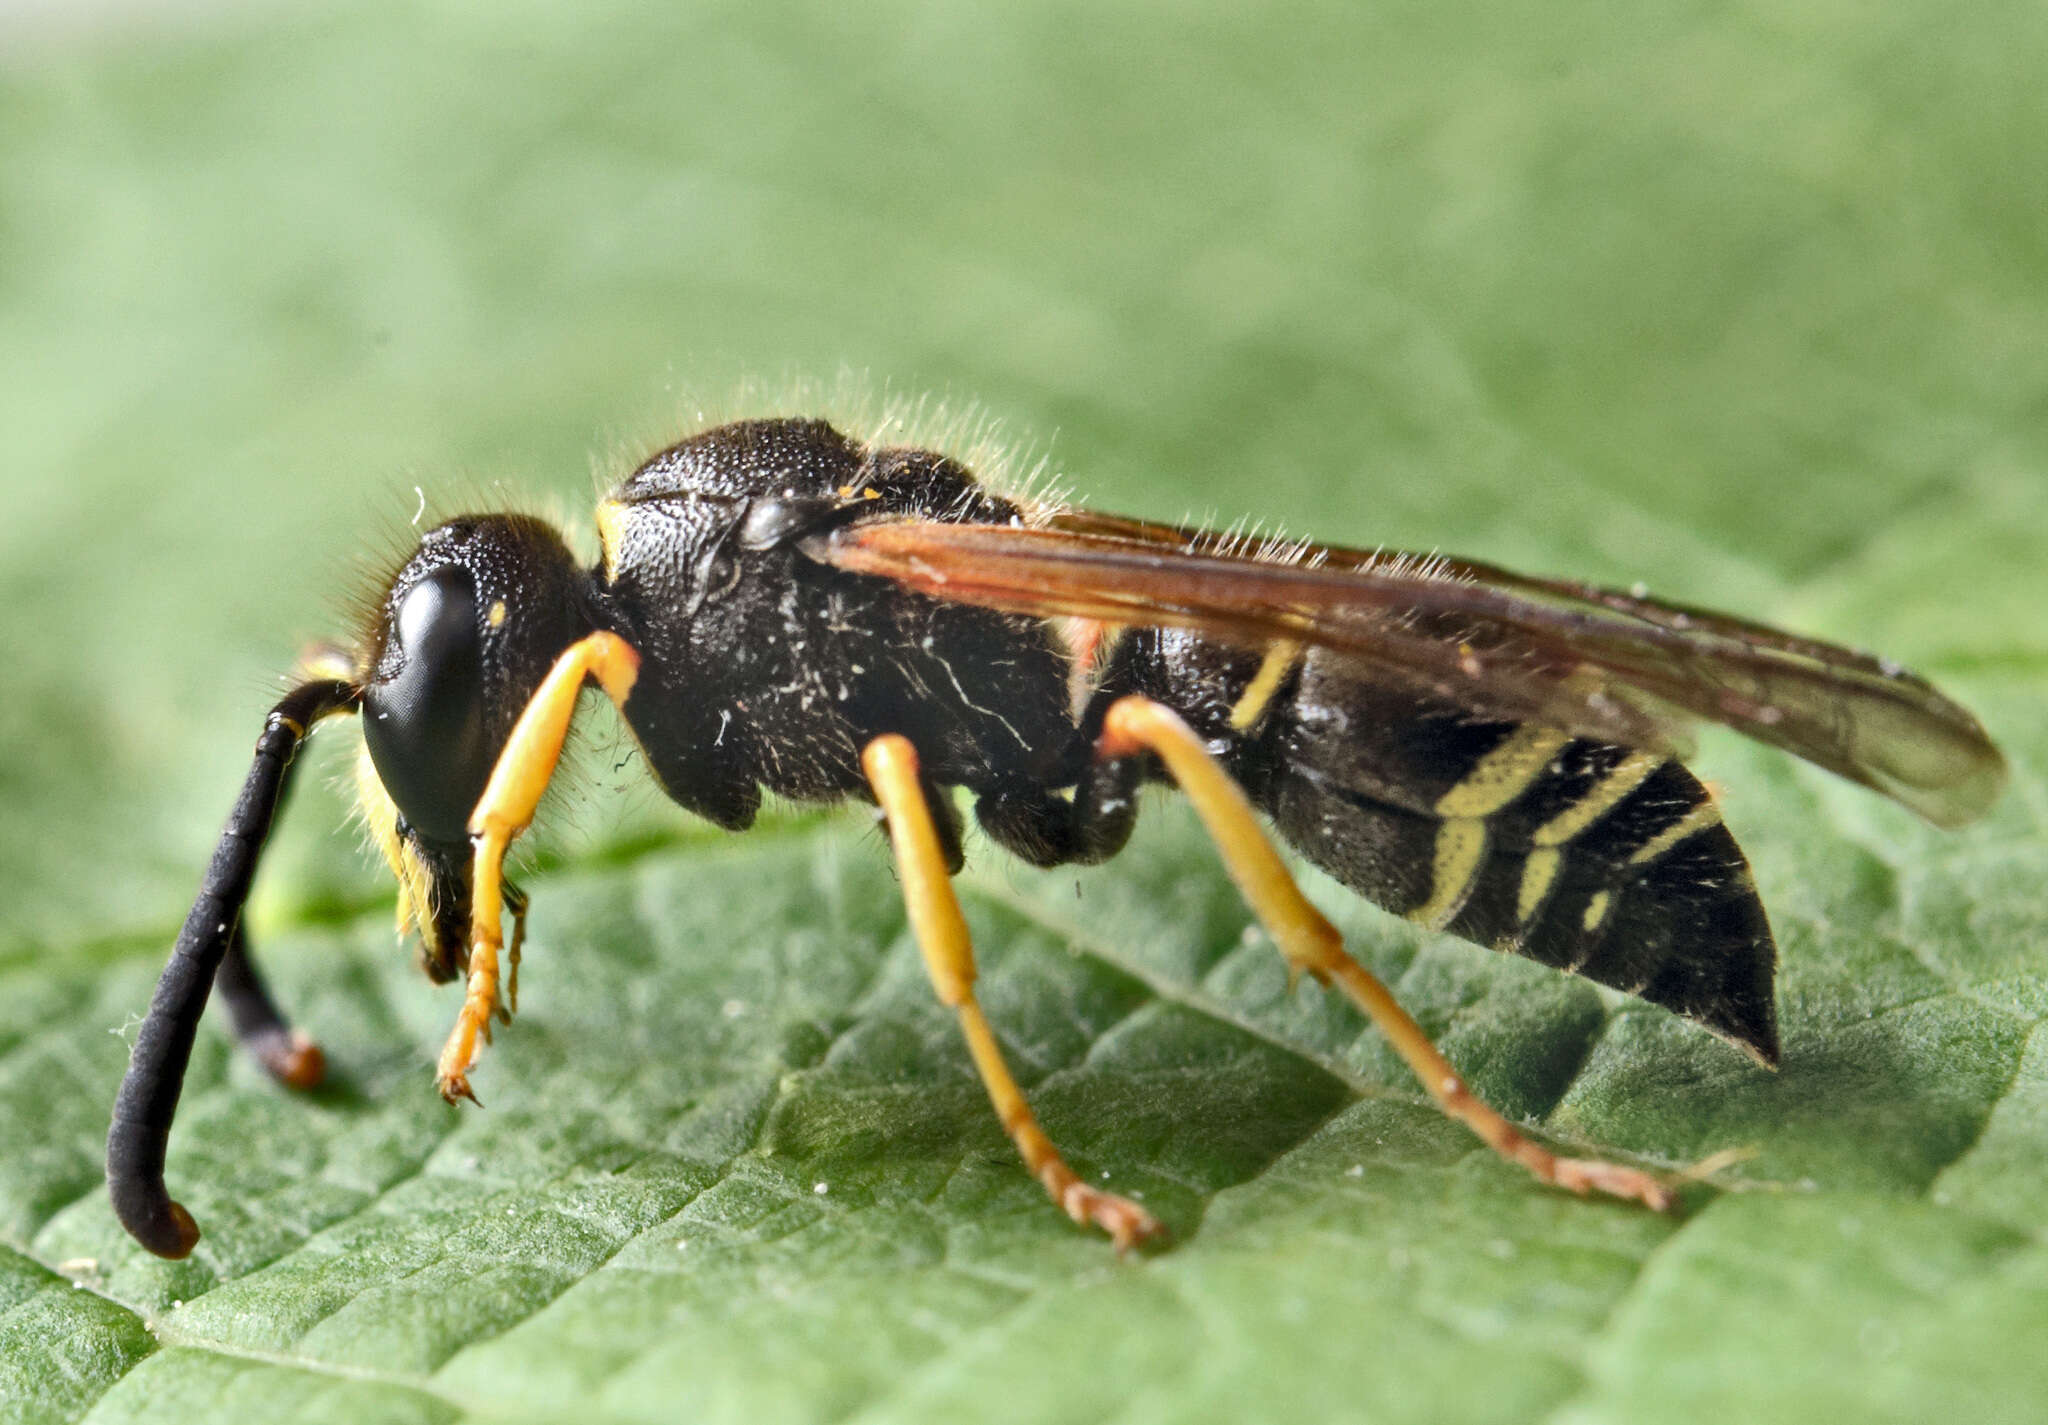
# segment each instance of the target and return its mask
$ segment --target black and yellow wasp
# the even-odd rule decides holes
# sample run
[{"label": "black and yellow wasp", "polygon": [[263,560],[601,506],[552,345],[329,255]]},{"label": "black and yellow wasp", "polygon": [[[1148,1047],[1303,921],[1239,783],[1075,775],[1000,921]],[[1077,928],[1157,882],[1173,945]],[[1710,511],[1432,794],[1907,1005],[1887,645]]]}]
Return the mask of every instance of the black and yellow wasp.
[{"label": "black and yellow wasp", "polygon": [[362,714],[362,801],[434,980],[465,979],[465,999],[438,1066],[441,1093],[459,1100],[494,1017],[510,1021],[526,903],[502,867],[555,769],[580,691],[594,683],[615,702],[667,795],[723,828],[747,828],[767,791],[800,801],[870,798],[885,815],[912,925],[940,1000],[954,1009],[994,1106],[1027,1165],[1063,1209],[1127,1247],[1159,1231],[1143,1207],[1078,1180],[1037,1124],[975,999],[972,951],[949,878],[961,865],[958,787],[990,840],[1037,867],[1104,860],[1131,836],[1141,784],[1169,779],[1186,792],[1288,964],[1344,991],[1388,1037],[1443,1109],[1544,1182],[1667,1206],[1671,1187],[1643,1169],[1553,1156],[1485,1105],[1299,892],[1260,823],[1357,893],[1418,923],[1577,973],[1688,1017],[1770,1066],[1778,1059],[1772,936],[1744,857],[1703,785],[1675,760],[1688,721],[1723,723],[1883,793],[1944,827],[1975,818],[1999,795],[2004,762],[1973,717],[1916,676],[1864,655],[1709,612],[1460,561],[1240,539],[996,495],[958,461],[923,449],[858,442],[819,420],[777,419],[719,425],[656,454],[599,504],[600,563],[586,569],[547,523],[504,513],[456,518],[429,530],[390,580],[349,660],[311,673],[270,711],[246,782],[139,1031],[109,1137],[108,1180],[119,1219],[152,1252],[182,1257],[200,1233],[163,1185],[164,1150],[199,1016],[217,982],[248,1046],[287,1083],[317,1081],[319,1052],[285,1025],[250,965],[239,918],[297,747],[325,716]]}]

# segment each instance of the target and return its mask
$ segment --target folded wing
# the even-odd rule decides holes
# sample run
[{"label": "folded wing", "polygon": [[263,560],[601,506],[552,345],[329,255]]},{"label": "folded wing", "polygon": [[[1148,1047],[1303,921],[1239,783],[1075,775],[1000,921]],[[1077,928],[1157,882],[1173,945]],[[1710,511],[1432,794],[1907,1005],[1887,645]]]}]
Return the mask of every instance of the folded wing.
[{"label": "folded wing", "polygon": [[1579,583],[1531,578],[1479,563],[1306,544],[1254,547],[1243,537],[1075,511],[1031,527],[895,519],[840,527],[802,541],[809,556],[848,571],[885,577],[934,597],[1037,616],[1071,616],[1133,626],[1183,626],[1256,649],[1281,639],[1317,644],[1356,662],[1363,672],[1485,716],[1540,723],[1577,737],[1670,753],[1683,752],[1690,723],[1721,723],[1891,797],[1939,826],[1966,824],[1993,804],[2005,780],[2004,759],[1971,715],[1918,676],[1861,653],[1727,616]]}]

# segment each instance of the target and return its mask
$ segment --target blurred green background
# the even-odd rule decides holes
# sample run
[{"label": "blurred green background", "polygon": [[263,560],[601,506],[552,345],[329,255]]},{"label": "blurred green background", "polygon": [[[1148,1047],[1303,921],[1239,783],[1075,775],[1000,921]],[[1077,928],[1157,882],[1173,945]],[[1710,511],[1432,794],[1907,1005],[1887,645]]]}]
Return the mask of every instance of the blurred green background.
[{"label": "blurred green background", "polygon": [[[1994,1420],[2042,1381],[1995,1348],[2048,1325],[2047,1213],[2026,1172],[2048,1141],[2048,1079],[2030,1035],[2044,1007],[2041,675],[2048,669],[2048,12],[2036,4],[1478,6],[449,4],[248,6],[0,33],[0,872],[0,961],[10,982],[0,1059],[0,1213],[20,1291],[0,1418],[197,1418],[262,1401],[300,1417],[653,1418],[669,1398],[736,1419],[892,1416],[981,1379],[976,1352],[1004,1344],[1003,1418],[1246,1418],[1293,1409],[1365,1419],[1644,1419],[1712,1397],[1749,1419],[1836,1407],[1905,1420],[1943,1388]],[[1719,739],[1706,749],[1786,941],[1789,1036],[1815,1057],[1764,1090],[1661,1021],[1618,1044],[1590,992],[1350,913],[1367,953],[1388,957],[1437,1028],[1463,1022],[1516,1110],[1658,1162],[1761,1141],[1760,1181],[1877,1193],[1879,1202],[1727,1195],[1682,1231],[1548,1201],[1434,1136],[1425,1220],[1402,1217],[1402,1258],[1461,1262],[1417,1300],[1379,1286],[1385,1245],[1329,1274],[1361,1228],[1320,1194],[1314,1226],[1238,1206],[1254,1245],[1189,1306],[1208,1236],[1143,1266],[1116,1263],[1023,1197],[1014,1257],[973,1292],[801,1298],[830,1246],[768,1266],[742,1242],[722,1283],[744,1325],[702,1344],[758,1365],[691,1397],[703,1358],[611,1360],[595,1341],[656,1330],[654,1307],[518,1347],[519,1360],[576,1362],[575,1388],[507,1395],[489,1342],[554,1297],[521,1279],[441,1351],[391,1366],[387,1336],[256,1331],[308,1236],[359,1210],[431,1235],[395,1184],[454,1162],[423,1066],[448,1012],[389,949],[384,896],[321,776],[307,778],[256,903],[287,997],[320,1000],[341,938],[366,1004],[402,997],[363,1039],[392,1061],[364,1101],[431,1134],[253,1256],[210,1258],[200,1279],[125,1256],[92,1184],[119,1042],[191,894],[278,676],[304,641],[345,627],[344,596],[402,537],[419,497],[540,500],[582,519],[594,488],[752,380],[770,392],[851,372],[872,391],[980,404],[1102,508],[1165,518],[1254,516],[1341,542],[1433,548],[1622,583],[1881,648],[1957,689],[2014,754],[2015,792],[1983,828],[1940,840],[1895,810]],[[600,776],[559,850],[559,906],[662,905],[681,893],[774,923],[777,891],[732,901],[631,830],[670,822],[629,773]],[[1148,859],[1088,882],[1107,924],[1191,935],[1203,953],[1120,986],[1213,980],[1242,927],[1183,820],[1162,807]],[[793,822],[717,872],[751,884],[791,856],[860,903],[883,981],[917,994],[882,864],[856,824]],[[646,924],[619,930],[557,1010],[694,1035],[748,960],[696,943],[692,1010],[647,990]],[[824,1362],[879,1311],[929,1315],[919,1393],[858,1392],[754,1351],[789,1325],[783,1284]],[[332,1101],[305,1119],[208,1043],[218,1136],[306,1134],[329,1166],[370,1108]],[[1067,878],[1042,896],[1022,872],[978,865],[980,914],[1085,951]],[[1413,1093],[1333,1011],[1291,1010],[1267,982],[1275,1043]],[[1258,1158],[1185,1173],[1186,1227],[1285,1153],[1333,1153],[1311,1092]],[[512,1068],[525,1023],[491,1061],[509,1113],[541,1115],[606,1081],[565,1032],[561,1075]],[[1785,1256],[1864,1213],[1909,1256],[1765,1288]],[[943,1024],[902,1000],[948,1108],[992,1182],[1022,1178],[985,1136]],[[874,1005],[791,951],[792,1023],[857,1038]],[[1018,991],[1012,1015],[1033,1076],[1089,1057],[1096,1030],[1053,1052],[1066,990]],[[1545,1086],[1501,1025],[1553,1002],[1589,1036]],[[512,1151],[508,1192],[595,1161],[574,1131]],[[329,1311],[419,1269],[354,1245],[352,1287],[319,1278]],[[1499,1266],[1525,1227],[1533,1244],[1620,1234],[1562,1266]],[[1124,1300],[1085,1343],[1118,1363],[1096,1394],[1064,1333]],[[1477,1176],[1523,1227],[1501,1230],[1444,1184]],[[779,1074],[840,1062],[781,1035],[758,1050]],[[1418,1385],[1371,1338],[1420,1321]],[[49,1270],[86,1257],[116,1273],[69,1297]],[[265,1266],[236,1307],[169,1309]],[[613,1145],[636,1162],[669,1130],[654,1110]],[[1603,1263],[1570,1311],[1535,1288]],[[1758,1304],[1798,1298],[1800,1329],[1761,1330]],[[1105,1161],[1174,1150],[1101,1131]],[[887,1175],[888,1134],[839,1170]],[[1839,1342],[1814,1324],[1842,1300],[1859,1303]],[[447,1325],[430,1292],[403,1308]]]}]

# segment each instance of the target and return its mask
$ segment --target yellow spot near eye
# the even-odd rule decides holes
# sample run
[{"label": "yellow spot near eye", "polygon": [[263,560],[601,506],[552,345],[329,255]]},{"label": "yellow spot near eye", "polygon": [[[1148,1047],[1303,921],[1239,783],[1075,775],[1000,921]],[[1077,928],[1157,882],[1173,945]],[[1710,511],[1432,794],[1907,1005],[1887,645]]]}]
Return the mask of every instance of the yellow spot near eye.
[{"label": "yellow spot near eye", "polygon": [[316,646],[302,654],[295,670],[296,676],[306,680],[323,678],[344,681],[352,679],[356,671],[353,657],[346,649],[324,644]]},{"label": "yellow spot near eye", "polygon": [[488,620],[490,627],[494,629],[502,626],[507,616],[507,608],[504,600],[498,600],[493,602],[488,612]]}]

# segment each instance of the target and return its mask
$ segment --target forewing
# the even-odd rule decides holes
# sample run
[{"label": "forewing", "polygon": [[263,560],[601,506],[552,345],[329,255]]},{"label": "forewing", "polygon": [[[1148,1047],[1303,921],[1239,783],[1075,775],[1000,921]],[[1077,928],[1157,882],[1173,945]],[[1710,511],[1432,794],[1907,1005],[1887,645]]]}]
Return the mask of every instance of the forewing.
[{"label": "forewing", "polygon": [[1037,527],[894,520],[847,526],[804,542],[814,558],[950,600],[1041,616],[1073,616],[1123,624],[1191,627],[1254,649],[1284,638],[1319,645],[1356,662],[1363,671],[1481,715],[1544,723],[1576,736],[1669,752],[1681,750],[1689,720],[1719,722],[1890,796],[1938,825],[1960,825],[1987,809],[2003,784],[2004,761],[1972,716],[1917,676],[1856,652],[1737,619],[1586,585],[1529,578],[1481,564],[1311,545],[1261,546],[1242,537],[1071,511]]}]

